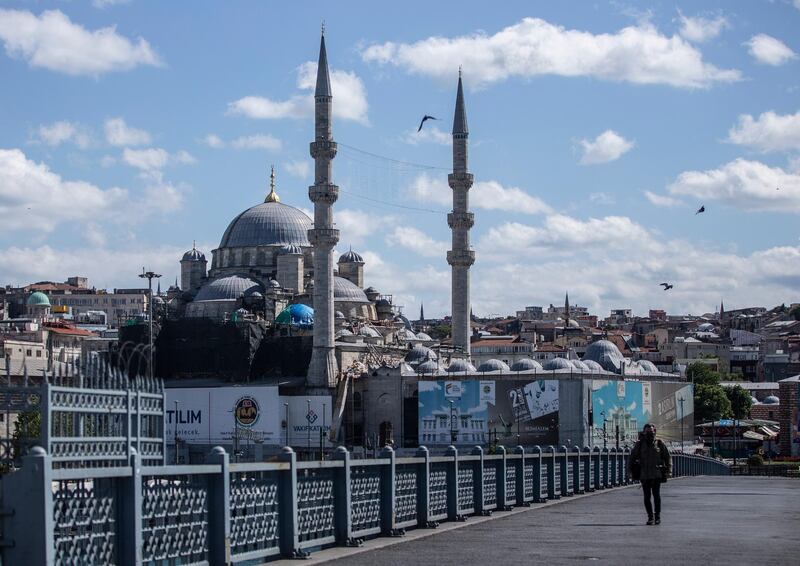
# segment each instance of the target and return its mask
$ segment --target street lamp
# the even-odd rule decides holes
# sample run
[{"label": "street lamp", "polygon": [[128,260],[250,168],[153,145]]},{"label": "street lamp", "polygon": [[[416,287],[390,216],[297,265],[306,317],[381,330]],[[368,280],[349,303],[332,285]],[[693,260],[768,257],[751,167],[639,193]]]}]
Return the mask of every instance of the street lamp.
[{"label": "street lamp", "polygon": [[308,424],[307,429],[307,449],[310,456],[311,453],[311,424],[309,418],[311,411],[311,400],[307,398],[307,411],[306,420]]},{"label": "street lamp", "polygon": [[179,401],[175,400],[174,402],[175,406],[174,420],[173,424],[174,428],[174,433],[175,455],[175,465],[179,464],[178,453],[178,428],[177,430],[178,422],[178,409]]},{"label": "street lamp", "polygon": [[602,410],[600,414],[603,418],[603,445],[604,451],[607,447],[607,442],[606,431],[607,431],[606,427],[606,423],[605,412],[603,411]]},{"label": "street lamp", "polygon": [[456,413],[453,400],[449,400],[450,406],[450,428],[451,442],[456,443],[458,440],[458,426]]},{"label": "street lamp", "polygon": [[289,446],[289,426],[290,428],[289,419],[289,403],[287,402],[288,403],[284,403],[285,411],[285,421],[286,425],[285,440],[285,446]]},{"label": "street lamp", "polygon": [[145,271],[144,266],[139,277],[144,279],[148,279],[148,309],[149,331],[149,360],[148,369],[149,367],[148,375],[151,379],[153,376],[153,317],[152,308],[153,304],[152,287],[152,280],[155,278],[159,278],[162,276],[152,271]]},{"label": "street lamp", "polygon": [[684,415],[684,404],[685,400],[682,396],[678,400],[681,410],[680,424],[681,440],[681,453],[684,449],[684,427],[683,423]]}]

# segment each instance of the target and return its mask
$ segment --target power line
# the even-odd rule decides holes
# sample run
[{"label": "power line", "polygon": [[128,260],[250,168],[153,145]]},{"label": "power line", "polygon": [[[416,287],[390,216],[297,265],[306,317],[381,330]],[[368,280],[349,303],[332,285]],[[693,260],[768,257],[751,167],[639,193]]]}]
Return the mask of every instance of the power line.
[{"label": "power line", "polygon": [[374,153],[345,144],[341,142],[337,142],[339,146],[379,159],[390,162],[406,166],[422,169],[450,171],[451,168],[437,166],[433,165],[421,164],[408,161],[399,160]]},{"label": "power line", "polygon": [[340,192],[347,194],[354,197],[388,206],[409,210],[446,215],[448,212],[439,210],[429,209],[398,204],[357,194],[347,190],[340,188]]}]

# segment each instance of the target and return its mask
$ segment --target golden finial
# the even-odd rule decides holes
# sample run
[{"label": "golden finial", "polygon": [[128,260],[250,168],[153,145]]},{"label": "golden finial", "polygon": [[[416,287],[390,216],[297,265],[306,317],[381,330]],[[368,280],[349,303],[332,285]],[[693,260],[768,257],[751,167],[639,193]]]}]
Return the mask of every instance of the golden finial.
[{"label": "golden finial", "polygon": [[275,191],[275,169],[273,164],[271,168],[270,181],[270,191],[265,200],[265,202],[280,202],[280,199]]}]

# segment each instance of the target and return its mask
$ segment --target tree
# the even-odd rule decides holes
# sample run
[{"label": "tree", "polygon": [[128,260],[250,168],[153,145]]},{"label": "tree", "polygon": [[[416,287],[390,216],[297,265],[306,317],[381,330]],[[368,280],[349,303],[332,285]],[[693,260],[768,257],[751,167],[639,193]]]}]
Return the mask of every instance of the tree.
[{"label": "tree", "polygon": [[731,403],[726,394],[725,390],[720,385],[699,384],[695,383],[694,390],[694,410],[696,422],[716,421],[724,417],[732,416]]},{"label": "tree", "polygon": [[692,382],[696,385],[717,385],[720,383],[721,377],[719,373],[715,371],[708,365],[701,362],[695,362],[688,365],[686,372],[687,380]]},{"label": "tree", "polygon": [[752,398],[748,391],[737,385],[734,386],[725,388],[725,393],[730,403],[732,415],[735,419],[742,419],[748,417],[752,404]]},{"label": "tree", "polygon": [[19,458],[23,455],[23,451],[29,441],[39,439],[41,435],[41,414],[37,411],[25,411],[18,414],[17,418],[14,424],[14,430],[12,436],[12,442],[15,458]]},{"label": "tree", "polygon": [[444,339],[450,336],[451,330],[451,326],[449,325],[444,324],[435,326],[430,329],[430,336],[434,339],[439,340]]}]

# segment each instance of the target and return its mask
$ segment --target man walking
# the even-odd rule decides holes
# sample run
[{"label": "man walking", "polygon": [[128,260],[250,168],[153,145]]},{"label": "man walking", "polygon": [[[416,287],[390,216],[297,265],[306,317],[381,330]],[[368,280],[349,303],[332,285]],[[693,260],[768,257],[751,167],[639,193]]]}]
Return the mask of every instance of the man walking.
[{"label": "man walking", "polygon": [[644,426],[640,439],[635,445],[630,455],[628,472],[632,479],[640,481],[643,489],[644,505],[648,516],[647,525],[660,524],[661,501],[660,494],[660,485],[666,481],[671,472],[671,459],[668,449],[662,441],[656,438],[656,428],[653,424],[649,423]]}]

